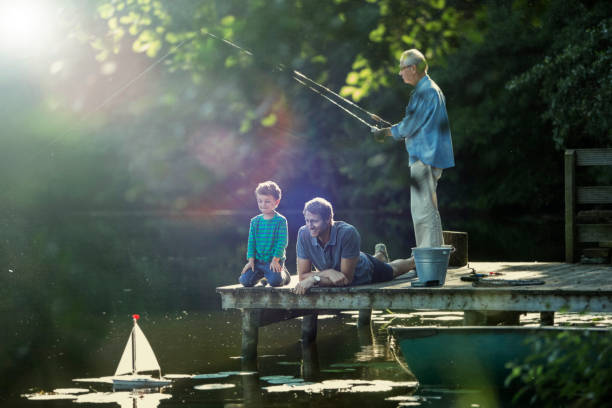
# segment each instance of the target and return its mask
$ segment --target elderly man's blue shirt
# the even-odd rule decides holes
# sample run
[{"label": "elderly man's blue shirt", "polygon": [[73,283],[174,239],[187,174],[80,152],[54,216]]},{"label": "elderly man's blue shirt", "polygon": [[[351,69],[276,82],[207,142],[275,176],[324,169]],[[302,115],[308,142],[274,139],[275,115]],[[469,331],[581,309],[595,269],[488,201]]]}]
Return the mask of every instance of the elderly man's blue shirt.
[{"label": "elderly man's blue shirt", "polygon": [[408,151],[410,165],[418,160],[434,167],[443,169],[455,166],[448,116],[445,104],[445,99],[441,90],[427,74],[418,82],[406,108],[406,115],[402,121],[391,127],[392,137],[397,140],[405,139],[406,150]]},{"label": "elderly man's blue shirt", "polygon": [[370,283],[372,279],[373,265],[366,255],[360,251],[360,236],[356,228],[346,222],[340,221],[335,221],[331,228],[329,241],[322,247],[316,237],[312,237],[306,226],[299,228],[296,246],[296,253],[298,258],[306,259],[310,260],[317,270],[322,271],[328,269],[333,269],[341,272],[341,258],[347,259],[359,257],[354,273],[353,280],[349,285],[357,285]]}]

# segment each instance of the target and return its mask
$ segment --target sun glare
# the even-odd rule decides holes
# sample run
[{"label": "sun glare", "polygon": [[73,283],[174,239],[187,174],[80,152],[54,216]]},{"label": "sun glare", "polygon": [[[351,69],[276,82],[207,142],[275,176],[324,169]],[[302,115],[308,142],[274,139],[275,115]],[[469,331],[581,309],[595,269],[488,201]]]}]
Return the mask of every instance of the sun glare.
[{"label": "sun glare", "polygon": [[19,55],[31,55],[42,51],[48,46],[52,36],[52,29],[55,23],[55,13],[50,1],[38,0],[16,1],[0,0],[0,53],[4,54]]}]

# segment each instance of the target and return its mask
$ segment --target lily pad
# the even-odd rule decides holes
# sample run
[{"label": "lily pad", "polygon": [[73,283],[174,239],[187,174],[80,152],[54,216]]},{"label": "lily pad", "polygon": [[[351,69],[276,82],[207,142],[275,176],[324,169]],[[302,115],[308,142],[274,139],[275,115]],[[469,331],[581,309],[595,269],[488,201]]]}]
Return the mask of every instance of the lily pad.
[{"label": "lily pad", "polygon": [[235,375],[240,375],[240,372],[234,371],[228,371],[226,372],[210,373],[204,374],[200,374],[191,376],[191,378],[196,379],[205,379],[226,378]]},{"label": "lily pad", "polygon": [[113,377],[111,376],[105,376],[107,377],[87,378],[78,378],[71,380],[74,382],[95,383],[105,383],[112,384],[113,382]]},{"label": "lily pad", "polygon": [[214,390],[225,389],[234,388],[236,385],[232,383],[214,383],[210,384],[205,384],[194,386],[194,389],[199,390]]},{"label": "lily pad", "polygon": [[387,392],[392,390],[392,387],[385,385],[375,384],[371,384],[373,385],[357,385],[352,387],[348,389],[342,390],[342,392],[354,393],[367,392]]},{"label": "lily pad", "polygon": [[260,377],[260,379],[269,383],[274,384],[283,384],[294,383],[303,382],[304,380],[300,378],[295,378],[294,376],[284,375],[279,375],[275,376],[268,376]]},{"label": "lily pad", "polygon": [[425,400],[425,399],[419,396],[409,395],[402,395],[398,396],[394,396],[386,398],[384,399],[387,401],[399,401],[412,402],[416,402]]},{"label": "lily pad", "polygon": [[66,394],[52,394],[40,393],[37,393],[33,394],[26,394],[21,395],[29,400],[72,400],[77,398],[77,396],[76,395]]},{"label": "lily pad", "polygon": [[337,369],[323,369],[319,370],[322,372],[331,373],[335,373],[352,372],[357,370],[353,368],[339,368]]},{"label": "lily pad", "polygon": [[53,390],[54,393],[59,394],[77,394],[88,393],[90,389],[78,388],[58,388]]},{"label": "lily pad", "polygon": [[163,376],[168,379],[176,379],[191,378],[194,376],[190,374],[167,374]]},{"label": "lily pad", "polygon": [[273,384],[293,384],[302,383],[305,381],[301,378],[292,378],[290,379],[273,379],[267,380],[268,383]]}]

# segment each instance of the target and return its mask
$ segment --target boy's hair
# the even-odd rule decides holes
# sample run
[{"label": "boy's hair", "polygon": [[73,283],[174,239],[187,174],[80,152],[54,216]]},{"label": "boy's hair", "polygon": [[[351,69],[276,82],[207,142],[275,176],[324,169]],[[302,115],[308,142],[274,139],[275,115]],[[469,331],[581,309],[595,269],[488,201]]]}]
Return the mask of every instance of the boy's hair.
[{"label": "boy's hair", "polygon": [[264,181],[266,182],[259,183],[255,190],[255,194],[264,195],[268,195],[273,196],[277,201],[282,197],[282,192],[279,186],[275,182],[271,181]]},{"label": "boy's hair", "polygon": [[305,203],[303,214],[307,212],[318,215],[325,221],[333,220],[333,208],[331,203],[323,198],[317,197]]}]

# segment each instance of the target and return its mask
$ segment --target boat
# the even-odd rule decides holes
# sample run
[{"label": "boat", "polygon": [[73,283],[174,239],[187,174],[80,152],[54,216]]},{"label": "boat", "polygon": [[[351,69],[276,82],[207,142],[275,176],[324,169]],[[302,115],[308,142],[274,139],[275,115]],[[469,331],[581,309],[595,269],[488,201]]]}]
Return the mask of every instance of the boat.
[{"label": "boat", "polygon": [[566,327],[486,326],[462,327],[392,327],[388,329],[391,339],[392,350],[398,362],[415,376],[421,386],[502,388],[511,370],[506,364],[510,362],[521,363],[535,351],[534,341],[525,341],[534,336],[554,336],[562,332],[573,332],[582,336],[595,335],[611,335],[612,331],[604,328]]},{"label": "boat", "polygon": [[[171,381],[162,377],[161,373],[161,369],[156,357],[147,339],[137,323],[140,317],[138,314],[132,315],[134,325],[112,380],[114,390],[122,390],[140,388],[159,388],[171,384]],[[147,372],[157,372],[159,377],[154,377],[149,374],[141,374]]]}]

